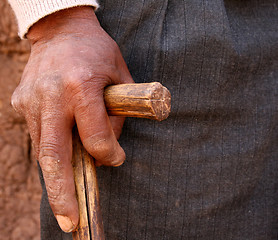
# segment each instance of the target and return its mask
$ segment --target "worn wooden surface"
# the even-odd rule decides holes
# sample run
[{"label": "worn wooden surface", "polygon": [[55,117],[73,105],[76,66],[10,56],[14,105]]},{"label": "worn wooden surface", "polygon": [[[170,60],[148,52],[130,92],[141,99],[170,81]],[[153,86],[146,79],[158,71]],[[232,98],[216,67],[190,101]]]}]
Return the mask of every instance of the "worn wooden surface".
[{"label": "worn wooden surface", "polygon": [[[102,218],[100,210],[99,195],[95,166],[92,158],[83,147],[78,135],[77,129],[74,131],[73,146],[73,158],[72,162],[74,170],[76,190],[79,207],[80,220],[79,225],[73,235],[73,240],[104,240],[105,238],[103,228]],[[170,105],[171,97],[169,91],[159,83],[155,82],[154,83],[132,84],[121,84],[107,87],[104,94],[105,104],[109,114],[121,116],[147,118],[160,121],[166,119],[170,112],[171,103]]]},{"label": "worn wooden surface", "polygon": [[104,236],[103,227],[100,209],[99,202],[99,195],[98,188],[97,184],[96,171],[93,159],[82,146],[77,130],[74,131],[73,152],[73,158],[72,162],[74,170],[75,183],[76,187],[77,197],[79,208],[79,226],[73,234],[73,240],[90,240],[95,239],[100,240],[104,240]]},{"label": "worn wooden surface", "polygon": [[110,115],[145,118],[161,121],[167,118],[170,112],[171,104],[171,97],[170,93],[167,88],[166,88],[156,81],[151,83],[131,84],[124,84],[109,86],[106,90],[104,96],[105,101],[107,110]]}]

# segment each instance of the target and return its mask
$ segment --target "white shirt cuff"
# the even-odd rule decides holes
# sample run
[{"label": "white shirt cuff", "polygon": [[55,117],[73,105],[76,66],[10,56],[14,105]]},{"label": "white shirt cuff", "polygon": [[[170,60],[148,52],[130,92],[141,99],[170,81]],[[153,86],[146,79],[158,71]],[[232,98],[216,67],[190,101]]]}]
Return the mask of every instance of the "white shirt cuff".
[{"label": "white shirt cuff", "polygon": [[19,36],[22,38],[24,38],[30,27],[38,21],[46,16],[63,9],[79,6],[91,6],[97,9],[98,5],[97,0],[8,0],[15,13],[18,22]]}]

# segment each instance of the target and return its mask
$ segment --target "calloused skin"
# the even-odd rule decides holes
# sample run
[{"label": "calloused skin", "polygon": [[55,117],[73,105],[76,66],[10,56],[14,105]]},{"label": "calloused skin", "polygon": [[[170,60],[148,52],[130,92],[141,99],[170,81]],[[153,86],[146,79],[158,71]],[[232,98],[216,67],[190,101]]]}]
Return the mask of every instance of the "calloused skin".
[{"label": "calloused skin", "polygon": [[107,85],[133,82],[133,81],[117,45],[101,27],[91,7],[77,7],[66,10],[60,11],[41,20],[30,29],[27,36],[31,44],[31,54],[20,83],[12,97],[12,104],[16,111],[25,117],[32,140],[36,155],[42,170],[51,207],[62,230],[69,233],[75,229],[79,221],[78,208],[75,192],[73,173],[71,164],[72,152],[72,128],[76,123],[83,146],[96,160],[97,165],[118,166],[124,162],[126,155],[116,139],[120,136],[124,119],[119,117],[108,117],[105,107],[103,96],[104,89]]}]

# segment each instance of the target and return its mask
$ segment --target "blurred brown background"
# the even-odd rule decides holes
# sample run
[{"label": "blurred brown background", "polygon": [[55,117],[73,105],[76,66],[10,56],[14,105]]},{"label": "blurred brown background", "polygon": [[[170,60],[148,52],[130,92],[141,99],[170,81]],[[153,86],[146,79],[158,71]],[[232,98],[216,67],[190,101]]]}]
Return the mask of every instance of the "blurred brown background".
[{"label": "blurred brown background", "polygon": [[16,22],[12,11],[8,3],[5,0],[0,2],[0,240],[39,240],[39,220],[40,186],[37,171],[36,162],[32,156],[32,151],[31,144],[26,125],[23,118],[14,112],[10,104],[10,99],[13,92],[19,82],[21,75],[29,55],[29,45],[27,41],[22,41],[18,38]]}]

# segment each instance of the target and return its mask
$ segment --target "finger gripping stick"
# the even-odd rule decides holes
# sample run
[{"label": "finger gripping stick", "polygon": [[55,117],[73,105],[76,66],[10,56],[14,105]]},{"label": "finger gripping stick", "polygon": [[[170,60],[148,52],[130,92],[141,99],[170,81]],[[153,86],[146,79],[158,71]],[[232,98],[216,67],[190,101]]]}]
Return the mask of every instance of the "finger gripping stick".
[{"label": "finger gripping stick", "polygon": [[[93,159],[86,151],[83,147],[78,135],[77,129],[75,130],[73,140],[73,158],[72,163],[74,171],[74,175],[80,216],[79,224],[75,232],[73,232],[73,240],[103,240],[105,239],[99,201],[99,194],[96,175],[96,171]],[[147,118],[161,121],[167,118],[170,112],[171,104],[171,95],[167,88],[166,88],[156,81],[152,83],[130,84],[125,84],[113,85],[106,88],[104,92],[104,98],[107,111],[109,115],[131,117]]]}]

